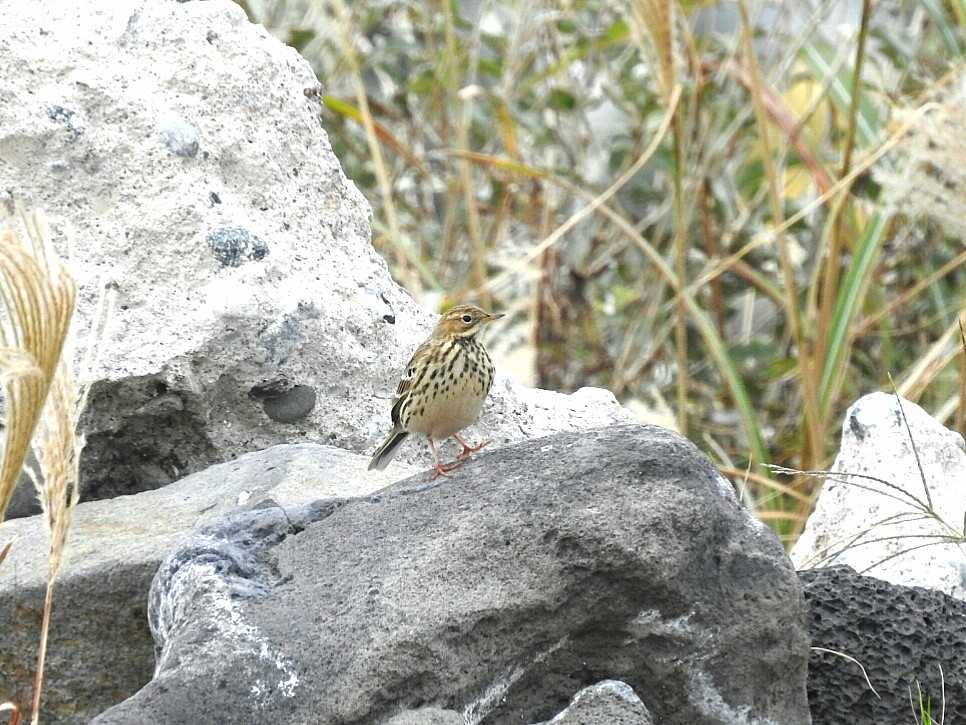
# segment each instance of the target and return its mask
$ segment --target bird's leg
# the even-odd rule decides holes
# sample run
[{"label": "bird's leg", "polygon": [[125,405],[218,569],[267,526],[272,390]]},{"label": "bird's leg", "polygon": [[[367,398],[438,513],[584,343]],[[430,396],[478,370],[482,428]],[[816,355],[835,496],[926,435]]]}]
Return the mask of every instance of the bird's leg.
[{"label": "bird's leg", "polygon": [[432,480],[434,480],[440,476],[448,476],[448,472],[462,465],[462,461],[457,461],[449,465],[443,465],[440,461],[435,445],[431,437],[427,437],[428,442],[435,462],[434,473]]},{"label": "bird's leg", "polygon": [[464,461],[471,453],[477,452],[490,443],[490,440],[485,441],[474,447],[470,445],[457,433],[453,434],[454,439],[462,445],[462,450],[458,455],[456,461]]}]

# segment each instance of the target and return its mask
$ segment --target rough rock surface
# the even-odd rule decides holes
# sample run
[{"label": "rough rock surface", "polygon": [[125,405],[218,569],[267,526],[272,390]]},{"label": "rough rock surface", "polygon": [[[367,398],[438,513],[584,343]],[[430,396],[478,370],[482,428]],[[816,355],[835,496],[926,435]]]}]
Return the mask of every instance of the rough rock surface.
[{"label": "rough rock surface", "polygon": [[[0,69],[0,202],[17,198],[47,211],[58,246],[66,252],[69,228],[72,264],[81,287],[78,330],[88,330],[100,286],[108,282],[118,295],[98,364],[83,377],[93,385],[85,418],[88,442],[81,465],[85,498],[102,498],[156,488],[210,464],[279,443],[309,440],[370,453],[388,429],[389,398],[409,356],[431,327],[432,318],[392,281],[385,263],[370,245],[369,208],[361,194],[345,177],[319,121],[318,83],[306,61],[248,20],[240,7],[229,0],[187,3],[164,0],[82,4],[60,0],[22,3],[0,0]],[[630,420],[609,392],[585,391],[569,396],[527,389],[499,380],[479,429],[497,445],[527,437]],[[423,446],[407,442],[402,460],[429,460]],[[25,513],[30,495],[10,515]]]},{"label": "rough rock surface", "polygon": [[[929,698],[934,719],[939,724],[945,690],[945,723],[966,722],[966,603],[930,589],[895,585],[876,578],[861,576],[847,566],[799,572],[808,606],[809,630],[813,646],[841,652],[861,662],[879,698],[870,690],[858,666],[837,655],[812,651],[809,664],[808,695],[814,725],[906,725],[919,721],[917,680],[921,685],[924,703]],[[910,702],[910,687],[917,704],[915,714]]]},{"label": "rough rock surface", "polygon": [[576,694],[568,707],[551,720],[539,725],[654,725],[646,707],[630,686],[620,681],[607,680],[582,690]]},{"label": "rough rock surface", "polygon": [[460,713],[450,710],[445,710],[438,708],[421,708],[417,710],[411,710],[398,714],[387,721],[386,725],[465,725],[465,721]]},{"label": "rough rock surface", "polygon": [[276,508],[241,514],[214,522],[167,558],[153,584],[149,610],[159,654],[157,675],[142,691],[98,717],[95,723],[267,722],[376,723],[408,710],[430,707],[462,713],[467,722],[497,724],[546,721],[566,707],[574,692],[607,678],[630,684],[661,723],[798,725],[809,722],[804,683],[808,648],[799,583],[775,536],[739,506],[731,488],[691,443],[663,429],[629,425],[537,439],[477,456],[450,478],[430,482],[425,472],[364,499],[325,502],[284,515]]},{"label": "rough rock surface", "polygon": [[[903,399],[902,409],[909,424],[906,428],[895,396],[878,392],[861,398],[846,411],[840,451],[832,468],[837,474],[825,483],[812,515],[790,556],[798,569],[841,564],[897,584],[931,587],[966,600],[966,578],[963,552],[955,545],[940,543],[950,530],[962,531],[966,504],[966,446],[961,435],[943,427],[918,406]],[[933,517],[922,514],[931,499],[933,511],[949,528]]]},{"label": "rough rock surface", "polygon": [[[396,463],[384,472],[366,472],[367,459],[344,450],[312,444],[278,446],[209,468],[159,490],[103,501],[81,503],[76,509],[68,553],[57,583],[55,604],[49,639],[47,678],[43,702],[44,723],[85,723],[93,716],[138,690],[150,679],[154,668],[154,652],[146,614],[150,582],[163,559],[197,524],[241,507],[301,505],[316,499],[368,494],[413,471]],[[40,517],[29,517],[0,524],[0,541],[15,540],[8,557],[0,567],[0,695],[28,703],[45,586],[47,540]]]}]

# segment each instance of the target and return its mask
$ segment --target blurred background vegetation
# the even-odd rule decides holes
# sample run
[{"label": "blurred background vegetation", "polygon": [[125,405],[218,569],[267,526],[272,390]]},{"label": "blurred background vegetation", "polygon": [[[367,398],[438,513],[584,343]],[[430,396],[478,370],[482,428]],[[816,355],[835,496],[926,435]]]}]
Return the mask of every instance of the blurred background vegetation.
[{"label": "blurred background vegetation", "polygon": [[643,419],[678,428],[706,450],[758,514],[789,541],[797,535],[813,503],[817,479],[773,476],[768,463],[808,470],[830,467],[845,408],[864,393],[895,386],[946,424],[966,432],[966,363],[958,320],[966,302],[966,0],[789,0],[785,2],[428,0],[246,0],[244,11],[309,60],[322,84],[323,121],[340,161],[374,207],[374,242],[390,262],[394,277],[429,308],[469,299],[512,314],[492,344],[503,367],[530,384],[568,392],[586,384],[607,387]]}]

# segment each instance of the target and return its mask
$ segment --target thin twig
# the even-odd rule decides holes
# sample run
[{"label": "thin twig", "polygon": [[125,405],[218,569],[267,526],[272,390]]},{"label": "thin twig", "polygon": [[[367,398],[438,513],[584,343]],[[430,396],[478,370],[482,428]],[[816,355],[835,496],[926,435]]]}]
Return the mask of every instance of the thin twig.
[{"label": "thin twig", "polygon": [[898,308],[932,285],[933,283],[966,263],[966,251],[963,251],[938,269],[919,280],[889,303],[856,324],[854,335],[857,337],[865,334],[873,325],[891,314]]},{"label": "thin twig", "polygon": [[864,536],[879,528],[887,526],[912,523],[924,520],[931,520],[930,516],[909,511],[891,515],[879,520],[851,535],[838,538],[830,543],[821,550],[814,553],[800,564],[800,568],[811,568],[817,566],[824,566],[833,559],[842,555]]},{"label": "thin twig", "polygon": [[768,230],[746,244],[730,256],[718,262],[688,286],[688,292],[696,292],[716,277],[728,271],[738,261],[757,249],[773,242],[783,233],[822,206],[866,171],[902,141],[908,131],[927,112],[941,108],[937,102],[928,102],[919,107],[906,122],[891,135],[878,149],[871,153],[846,176],[838,181],[828,190],[804,206],[797,212],[788,218],[779,226]]},{"label": "thin twig", "polygon": [[946,545],[956,542],[944,541],[934,541],[908,548],[885,557],[862,569],[858,574],[864,574],[894,559],[924,548],[940,545]]},{"label": "thin twig", "polygon": [[36,670],[32,688],[31,723],[35,725],[39,722],[40,706],[47,650],[49,627],[52,613],[54,578],[48,578],[43,610]]},{"label": "thin twig", "polygon": [[[391,183],[374,125],[367,94],[361,73],[361,69],[353,40],[351,13],[344,0],[329,0],[337,20],[341,48],[349,67],[358,106],[362,115],[369,151],[373,162],[391,237],[394,245],[398,245],[401,238],[400,227],[396,213]],[[418,276],[412,276],[409,281],[412,286],[418,288],[420,280]]]},{"label": "thin twig", "polygon": [[[804,468],[822,464],[824,437],[819,413],[814,361],[803,332],[801,309],[799,304],[794,266],[790,254],[787,235],[783,232],[775,235],[782,278],[784,296],[783,305],[791,337],[796,347],[799,360],[798,372],[802,390],[807,448]],[[739,0],[738,5],[741,22],[741,36],[752,87],[750,91],[762,148],[761,155],[768,186],[773,228],[781,228],[784,223],[784,212],[779,183],[779,171],[775,168],[770,139],[769,128],[763,102],[763,83],[752,41],[752,28],[745,0]]]},{"label": "thin twig", "polygon": [[804,503],[809,503],[812,499],[807,495],[787,485],[769,478],[766,476],[748,471],[728,466],[719,466],[718,469],[722,474],[730,478],[735,477],[746,478],[764,487],[773,489],[798,500]]},{"label": "thin twig", "polygon": [[[544,251],[552,246],[576,225],[604,206],[606,202],[624,186],[647,162],[659,147],[671,124],[681,93],[681,86],[676,86],[661,124],[651,142],[638,159],[607,189],[575,213],[542,241],[529,250],[522,261],[521,267],[539,257]],[[493,291],[508,281],[516,270],[511,269],[492,278],[485,286],[486,290]]]},{"label": "thin twig", "polygon": [[924,511],[932,512],[932,508],[916,496],[900,486],[884,479],[866,474],[853,473],[844,471],[814,470],[804,471],[776,465],[770,465],[766,467],[777,473],[783,473],[787,475],[803,475],[817,477],[842,483],[849,484],[847,480],[836,480],[831,477],[840,476],[858,478],[875,482],[885,486],[909,498]]},{"label": "thin twig", "polygon": [[[850,541],[847,547],[833,553],[828,553],[821,561],[823,565],[833,561],[848,552],[863,546],[894,541],[902,541],[910,539],[931,539],[927,544],[958,544],[963,542],[960,537],[938,534],[898,534],[891,536],[884,536],[861,540]],[[896,555],[901,555],[913,549],[900,550]],[[905,520],[897,523],[907,523]],[[863,535],[869,532],[865,531]]]},{"label": "thin twig", "polygon": [[929,510],[933,511],[933,503],[931,497],[931,493],[928,485],[914,438],[906,417],[900,396],[890,373],[888,373],[888,378],[893,389],[903,422],[906,428],[925,492]]},{"label": "thin twig", "polygon": [[940,673],[941,687],[941,716],[939,725],[944,725],[946,704],[945,691],[945,684],[944,673],[941,662],[938,662],[938,668]]},{"label": "thin twig", "polygon": [[859,667],[868,686],[878,699],[881,699],[881,697],[872,685],[865,668],[858,660],[846,654],[839,651],[821,647],[813,646],[809,648],[813,651],[821,652],[835,655],[847,660],[855,664]]}]

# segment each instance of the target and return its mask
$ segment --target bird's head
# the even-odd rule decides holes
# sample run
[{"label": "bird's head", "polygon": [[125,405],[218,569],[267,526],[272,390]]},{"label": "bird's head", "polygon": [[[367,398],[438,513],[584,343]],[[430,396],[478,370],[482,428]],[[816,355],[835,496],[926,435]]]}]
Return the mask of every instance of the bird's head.
[{"label": "bird's head", "polygon": [[453,307],[443,314],[438,322],[434,331],[434,337],[472,337],[479,333],[487,324],[504,316],[503,314],[491,314],[473,305],[464,304]]}]

